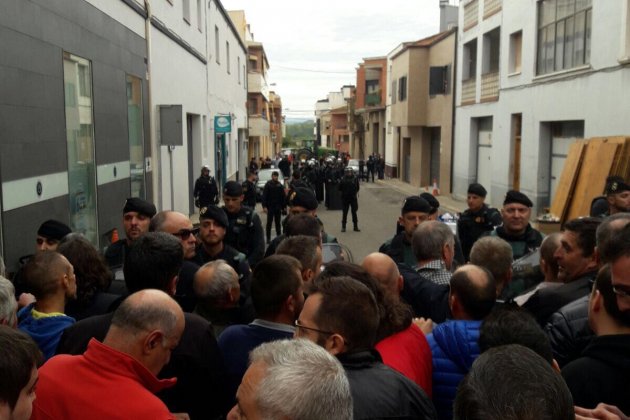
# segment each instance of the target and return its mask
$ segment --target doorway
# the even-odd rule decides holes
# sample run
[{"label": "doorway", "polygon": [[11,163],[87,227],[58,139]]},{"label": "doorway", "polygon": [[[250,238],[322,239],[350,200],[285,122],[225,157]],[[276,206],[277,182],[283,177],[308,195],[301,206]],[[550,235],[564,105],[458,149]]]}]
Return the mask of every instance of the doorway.
[{"label": "doorway", "polygon": [[491,203],[492,166],[492,128],[493,124],[492,117],[477,118],[477,169],[476,180],[485,187],[488,192],[486,199],[487,203]]},{"label": "doorway", "polygon": [[431,149],[430,154],[430,177],[429,182],[431,183],[436,182],[439,186],[440,178],[440,169],[441,147],[441,127],[431,127],[430,130],[430,145]]},{"label": "doorway", "polygon": [[403,158],[403,181],[409,183],[411,176],[410,177],[411,171],[411,155],[410,150],[411,138],[405,137],[403,140],[403,146],[402,150]]}]

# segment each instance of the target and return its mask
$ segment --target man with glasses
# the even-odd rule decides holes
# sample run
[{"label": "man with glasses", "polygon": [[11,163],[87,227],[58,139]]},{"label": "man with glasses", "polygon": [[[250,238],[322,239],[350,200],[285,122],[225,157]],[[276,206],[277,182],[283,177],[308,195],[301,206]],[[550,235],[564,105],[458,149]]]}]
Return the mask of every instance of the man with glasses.
[{"label": "man with glasses", "polygon": [[256,319],[248,325],[235,325],[227,327],[220,336],[218,343],[223,355],[228,373],[230,390],[234,396],[248,365],[249,353],[261,343],[292,337],[294,333],[293,325],[302,310],[304,301],[302,276],[301,271],[302,267],[298,260],[288,255],[273,255],[262,260],[254,269],[251,286],[251,299],[257,315]]},{"label": "man with glasses", "polygon": [[609,244],[609,248],[608,259],[611,263],[612,285],[616,295],[616,301],[618,306],[621,311],[630,311],[630,223],[626,223],[624,227],[618,231],[614,233]]},{"label": "man with glasses", "polygon": [[433,404],[421,388],[412,381],[383,364],[380,356],[374,349],[379,320],[377,303],[371,291],[363,284],[349,277],[331,277],[315,281],[296,324],[295,337],[305,338],[316,343],[338,358],[346,371],[354,404],[354,420],[369,418],[408,418],[437,419]]}]

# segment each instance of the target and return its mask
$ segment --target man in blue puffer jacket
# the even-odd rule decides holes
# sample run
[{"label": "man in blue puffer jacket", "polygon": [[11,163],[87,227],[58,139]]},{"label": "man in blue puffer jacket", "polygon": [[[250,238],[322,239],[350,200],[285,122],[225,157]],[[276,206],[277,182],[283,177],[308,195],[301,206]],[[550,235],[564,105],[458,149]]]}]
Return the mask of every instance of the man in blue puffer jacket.
[{"label": "man in blue puffer jacket", "polygon": [[479,354],[478,340],[480,327],[483,319],[492,309],[496,299],[496,283],[491,274],[483,268],[473,265],[465,265],[456,270],[450,281],[449,305],[453,319],[437,325],[427,337],[433,355],[433,401],[437,410],[439,419],[452,420],[452,408],[459,383],[468,372],[472,364]]}]

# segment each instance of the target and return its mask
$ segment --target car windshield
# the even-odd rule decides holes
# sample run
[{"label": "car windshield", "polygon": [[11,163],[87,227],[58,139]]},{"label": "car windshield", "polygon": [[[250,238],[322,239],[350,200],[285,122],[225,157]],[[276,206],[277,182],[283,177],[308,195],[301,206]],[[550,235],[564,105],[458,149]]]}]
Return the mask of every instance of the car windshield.
[{"label": "car windshield", "polygon": [[351,166],[359,166],[359,164],[358,160],[354,159],[351,159],[348,161],[348,165]]},{"label": "car windshield", "polygon": [[260,182],[264,181],[265,183],[272,178],[272,173],[275,171],[267,170],[262,170],[258,172],[258,178],[259,182]]}]

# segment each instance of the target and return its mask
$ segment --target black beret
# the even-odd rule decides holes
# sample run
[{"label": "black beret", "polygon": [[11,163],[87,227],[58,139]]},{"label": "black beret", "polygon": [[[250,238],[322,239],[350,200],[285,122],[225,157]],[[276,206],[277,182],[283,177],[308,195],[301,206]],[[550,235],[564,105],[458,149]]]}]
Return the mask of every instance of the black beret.
[{"label": "black beret", "polygon": [[205,207],[201,208],[200,213],[199,219],[212,219],[218,224],[222,226],[227,229],[229,223],[227,215],[224,210],[214,205],[212,205]]},{"label": "black beret", "polygon": [[147,201],[140,198],[135,197],[131,197],[126,200],[125,205],[123,209],[123,214],[130,212],[136,212],[145,215],[149,217],[153,217],[156,213],[156,207],[151,203]]},{"label": "black beret", "polygon": [[620,193],[624,191],[630,191],[630,185],[626,184],[623,178],[619,176],[609,176],[606,180],[605,195]]},{"label": "black beret", "polygon": [[423,198],[428,202],[431,207],[431,214],[432,214],[439,210],[440,204],[439,202],[432,193],[424,192],[420,194],[420,197]]},{"label": "black beret", "polygon": [[311,211],[316,210],[318,206],[318,202],[313,192],[308,188],[302,187],[298,187],[291,191],[289,197],[288,201],[288,205],[291,207],[299,206]]},{"label": "black beret", "polygon": [[429,214],[432,212],[432,208],[430,204],[423,198],[419,196],[410,196],[405,199],[401,212],[403,215],[409,212],[420,212]]},{"label": "black beret", "polygon": [[228,181],[225,185],[223,190],[223,194],[226,196],[233,197],[238,197],[242,195],[243,194],[242,185],[236,181]]},{"label": "black beret", "polygon": [[59,241],[62,239],[68,234],[72,232],[70,228],[65,224],[56,220],[50,219],[41,224],[37,232],[38,235],[49,239],[53,239]]},{"label": "black beret", "polygon": [[469,194],[473,194],[482,197],[486,197],[487,193],[487,191],[481,184],[477,183],[471,183],[468,188],[467,193]]},{"label": "black beret", "polygon": [[518,203],[524,205],[528,207],[533,207],[533,203],[531,201],[526,195],[518,191],[510,190],[506,194],[503,205],[506,205],[512,203]]}]

